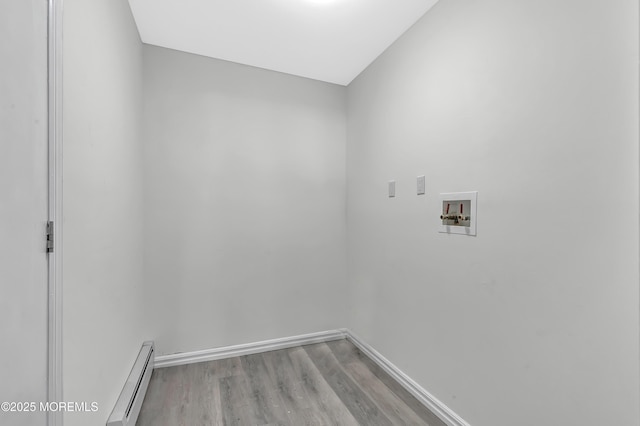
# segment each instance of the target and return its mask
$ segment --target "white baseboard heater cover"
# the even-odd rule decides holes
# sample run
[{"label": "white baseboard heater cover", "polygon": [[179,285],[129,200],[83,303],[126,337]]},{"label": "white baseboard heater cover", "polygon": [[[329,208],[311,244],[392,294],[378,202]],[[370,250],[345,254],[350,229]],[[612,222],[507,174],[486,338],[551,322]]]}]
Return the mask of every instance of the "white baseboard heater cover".
[{"label": "white baseboard heater cover", "polygon": [[148,341],[143,343],[142,347],[127,380],[111,414],[107,422],[107,426],[135,426],[144,398],[154,367],[155,356],[154,355],[154,342]]}]

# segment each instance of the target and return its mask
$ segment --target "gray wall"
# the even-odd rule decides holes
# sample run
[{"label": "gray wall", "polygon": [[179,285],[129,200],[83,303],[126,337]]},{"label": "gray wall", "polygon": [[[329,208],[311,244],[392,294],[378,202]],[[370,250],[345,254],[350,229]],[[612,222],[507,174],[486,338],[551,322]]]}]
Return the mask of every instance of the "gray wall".
[{"label": "gray wall", "polygon": [[126,0],[65,0],[64,11],[64,247],[63,329],[64,395],[66,401],[97,401],[100,409],[96,414],[66,413],[64,426],[104,424],[124,384],[142,342],[147,337],[145,331],[142,243],[142,145],[141,141],[142,87],[142,46]]},{"label": "gray wall", "polygon": [[342,296],[346,285],[346,190],[345,185],[346,91],[343,87],[146,45],[144,49],[144,110],[145,280],[151,299],[150,306],[158,354],[198,350],[344,327],[348,308]]},{"label": "gray wall", "polygon": [[[443,0],[348,87],[348,252],[354,331],[474,426],[639,424],[638,333],[638,5],[636,1],[585,2],[576,0],[531,2]],[[478,191],[478,237],[438,234],[438,192]],[[426,174],[427,195],[415,196],[415,177]],[[397,179],[397,199],[386,198],[386,180]]]},{"label": "gray wall", "polygon": [[[65,143],[64,399],[100,402],[98,414],[67,413],[65,425],[104,424],[143,339],[155,338],[160,354],[209,348],[348,326],[474,426],[638,424],[638,299],[638,5],[630,0],[603,3],[446,0],[436,6],[346,89],[331,85],[153,47],[142,47],[125,0],[65,1]],[[438,192],[478,190],[478,237],[438,235]],[[427,196],[415,196],[415,176],[427,175]],[[386,180],[398,180],[397,199],[386,198]],[[631,219],[612,226],[613,214]]]}]

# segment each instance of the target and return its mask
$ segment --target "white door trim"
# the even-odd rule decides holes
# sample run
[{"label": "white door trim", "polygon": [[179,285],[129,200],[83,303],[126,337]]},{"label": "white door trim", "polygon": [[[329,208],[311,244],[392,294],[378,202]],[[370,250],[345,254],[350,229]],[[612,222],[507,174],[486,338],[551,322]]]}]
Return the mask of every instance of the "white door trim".
[{"label": "white door trim", "polygon": [[[54,222],[54,252],[49,254],[48,275],[48,402],[63,402],[62,387],[62,207],[62,52],[62,40],[63,0],[48,0],[48,138],[49,160],[49,220]],[[63,422],[62,412],[48,412],[48,426],[61,426]]]}]

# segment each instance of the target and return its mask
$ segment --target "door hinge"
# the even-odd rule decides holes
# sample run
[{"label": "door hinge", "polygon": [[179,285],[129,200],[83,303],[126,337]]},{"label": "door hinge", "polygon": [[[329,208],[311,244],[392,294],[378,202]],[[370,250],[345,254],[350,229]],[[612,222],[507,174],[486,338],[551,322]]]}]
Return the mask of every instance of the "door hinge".
[{"label": "door hinge", "polygon": [[54,250],[54,223],[53,221],[49,221],[47,222],[47,226],[46,237],[47,235],[46,249],[47,253],[52,253]]}]

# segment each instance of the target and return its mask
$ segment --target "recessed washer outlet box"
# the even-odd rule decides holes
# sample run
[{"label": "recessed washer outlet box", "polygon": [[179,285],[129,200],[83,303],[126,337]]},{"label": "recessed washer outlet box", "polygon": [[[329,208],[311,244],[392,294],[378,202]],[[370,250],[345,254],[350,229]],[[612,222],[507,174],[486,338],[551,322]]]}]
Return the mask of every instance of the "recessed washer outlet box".
[{"label": "recessed washer outlet box", "polygon": [[440,193],[440,203],[441,207],[439,232],[444,233],[476,236],[477,208],[477,191],[472,192],[446,193]]}]

